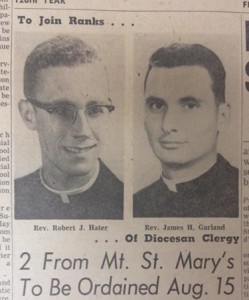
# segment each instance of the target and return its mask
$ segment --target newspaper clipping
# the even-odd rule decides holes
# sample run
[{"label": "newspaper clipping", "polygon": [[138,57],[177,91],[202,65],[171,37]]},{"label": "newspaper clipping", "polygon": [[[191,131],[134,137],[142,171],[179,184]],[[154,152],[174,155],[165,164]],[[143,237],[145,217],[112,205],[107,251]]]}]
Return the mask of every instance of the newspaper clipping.
[{"label": "newspaper clipping", "polygon": [[240,0],[163,1],[51,0],[0,0],[0,210],[0,300],[65,299],[108,299],[191,300],[195,299],[218,300],[236,299],[249,300],[249,2]]}]

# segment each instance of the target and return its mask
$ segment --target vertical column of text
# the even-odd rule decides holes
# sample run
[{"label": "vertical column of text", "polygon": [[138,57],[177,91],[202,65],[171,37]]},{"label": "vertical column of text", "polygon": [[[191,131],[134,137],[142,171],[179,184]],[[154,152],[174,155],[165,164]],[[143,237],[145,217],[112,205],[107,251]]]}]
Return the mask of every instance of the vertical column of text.
[{"label": "vertical column of text", "polygon": [[0,81],[0,118],[1,122],[0,131],[0,299],[10,300],[11,298],[11,250],[11,195],[10,191],[11,181],[10,154],[11,132],[11,98],[10,75],[11,53],[11,0],[0,0]]},{"label": "vertical column of text", "polygon": [[249,21],[247,17],[242,23],[242,36],[244,37],[242,43],[242,51],[243,55],[242,60],[243,87],[242,116],[242,171],[241,185],[242,189],[241,201],[242,235],[242,278],[243,300],[249,299],[249,253],[248,249],[249,241],[249,124],[248,120],[249,110]]}]

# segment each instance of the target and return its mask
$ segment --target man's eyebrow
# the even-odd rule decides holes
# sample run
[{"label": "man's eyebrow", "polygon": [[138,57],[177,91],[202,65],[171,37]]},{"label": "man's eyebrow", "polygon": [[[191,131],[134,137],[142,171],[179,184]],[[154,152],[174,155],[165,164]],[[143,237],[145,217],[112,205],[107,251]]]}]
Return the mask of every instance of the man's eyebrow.
[{"label": "man's eyebrow", "polygon": [[165,102],[165,100],[159,97],[154,96],[150,96],[145,99],[146,103],[149,103],[153,101],[158,101]]},{"label": "man's eyebrow", "polygon": [[[69,99],[65,98],[61,98],[56,99],[51,99],[49,102],[49,104],[54,105],[59,105],[72,106],[76,107],[77,106],[74,102]],[[98,105],[103,105],[112,104],[108,101],[103,101],[93,100],[89,100],[85,105],[85,107],[88,107]]]},{"label": "man's eyebrow", "polygon": [[88,107],[98,105],[111,105],[113,104],[109,101],[111,100],[103,101],[94,100],[90,100],[86,103],[86,107]]},{"label": "man's eyebrow", "polygon": [[182,103],[192,102],[199,103],[203,102],[203,101],[202,99],[191,96],[186,96],[181,98],[178,100]]},{"label": "man's eyebrow", "polygon": [[86,103],[86,107],[93,106],[94,105],[98,105],[102,103],[103,103],[103,102],[95,100],[90,100]]},{"label": "man's eyebrow", "polygon": [[63,99],[63,98],[61,99],[52,99],[48,102],[52,105],[64,105],[71,106],[75,106],[75,105],[72,101],[68,99]]}]

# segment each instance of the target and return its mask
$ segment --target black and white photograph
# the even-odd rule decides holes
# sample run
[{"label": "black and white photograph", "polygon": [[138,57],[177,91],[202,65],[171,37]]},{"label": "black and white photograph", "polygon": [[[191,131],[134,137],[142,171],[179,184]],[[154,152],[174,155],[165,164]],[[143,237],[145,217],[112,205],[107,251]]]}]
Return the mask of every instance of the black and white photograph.
[{"label": "black and white photograph", "polygon": [[[183,217],[218,217],[235,218],[239,216],[239,175],[238,168],[240,137],[238,115],[240,107],[239,66],[239,41],[238,36],[229,35],[225,38],[217,35],[211,36],[199,36],[173,38],[160,35],[156,36],[149,35],[136,35],[134,52],[135,70],[134,121],[135,125],[134,134],[134,188],[133,217],[138,218]],[[145,54],[141,57],[141,48]]]},{"label": "black and white photograph", "polygon": [[14,215],[16,219],[104,219],[123,220],[123,138],[124,76],[124,41],[122,36],[95,35],[47,34],[20,33],[16,38],[15,43],[14,87],[15,111],[14,129],[15,141],[14,149],[15,187],[14,193],[15,203]]}]

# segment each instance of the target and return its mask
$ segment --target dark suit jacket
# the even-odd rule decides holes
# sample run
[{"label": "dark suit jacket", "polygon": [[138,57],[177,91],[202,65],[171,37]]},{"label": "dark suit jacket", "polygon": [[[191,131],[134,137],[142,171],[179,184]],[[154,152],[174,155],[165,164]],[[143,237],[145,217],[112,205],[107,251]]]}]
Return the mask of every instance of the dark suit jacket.
[{"label": "dark suit jacket", "polygon": [[38,170],[31,174],[19,179],[15,180],[15,218],[18,219],[123,219],[123,184],[100,160],[100,172],[94,184],[86,191],[76,194],[69,195],[70,203],[63,203],[60,195],[52,192],[45,188],[41,182]]},{"label": "dark suit jacket", "polygon": [[191,181],[177,184],[177,192],[170,191],[164,182],[162,178],[140,191],[134,195],[133,212],[134,217],[238,217],[238,170],[232,166],[219,154],[216,164],[208,171],[199,177]]}]

